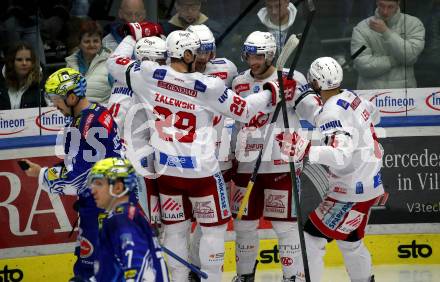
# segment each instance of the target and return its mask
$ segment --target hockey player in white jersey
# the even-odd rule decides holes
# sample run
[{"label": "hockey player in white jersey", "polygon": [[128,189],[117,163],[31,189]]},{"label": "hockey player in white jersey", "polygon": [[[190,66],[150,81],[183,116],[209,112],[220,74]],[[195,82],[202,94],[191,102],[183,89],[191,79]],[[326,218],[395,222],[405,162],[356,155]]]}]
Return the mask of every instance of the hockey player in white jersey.
[{"label": "hockey player in white jersey", "polygon": [[323,271],[323,258],[327,241],[335,239],[344,257],[344,261],[351,281],[356,282],[368,282],[373,281],[370,253],[362,242],[371,207],[377,202],[384,193],[381,177],[382,158],[383,154],[374,129],[374,124],[379,123],[379,111],[373,104],[351,91],[339,88],[343,78],[343,70],[336,60],[330,57],[323,57],[315,60],[311,65],[308,75],[308,81],[316,92],[320,94],[324,103],[323,109],[316,118],[316,126],[323,135],[322,145],[310,147],[310,143],[301,138],[297,138],[294,142],[284,142],[285,147],[293,147],[292,154],[296,160],[300,160],[307,156],[311,163],[318,163],[329,167],[329,190],[326,196],[319,206],[310,214],[304,228],[310,273],[312,282],[320,281]]},{"label": "hockey player in white jersey", "polygon": [[[193,33],[185,31],[174,31],[167,36],[167,51],[171,61],[170,66],[160,66],[152,62],[145,61],[141,63],[130,59],[135,43],[131,36],[127,36],[119,45],[107,62],[109,71],[115,78],[128,84],[133,90],[135,95],[146,107],[150,123],[151,136],[150,141],[155,153],[154,166],[156,170],[160,196],[162,222],[164,226],[165,236],[164,245],[184,259],[188,258],[187,238],[190,220],[193,216],[202,227],[202,236],[200,244],[200,253],[201,269],[209,275],[208,281],[221,281],[224,252],[224,240],[226,225],[230,218],[230,211],[224,183],[214,151],[216,137],[211,123],[215,112],[246,122],[259,111],[270,112],[278,101],[278,87],[273,83],[265,83],[266,90],[246,98],[242,98],[226,87],[221,79],[214,77],[208,77],[194,71],[194,63],[200,43],[199,38]],[[186,268],[170,257],[168,262],[173,281],[188,281],[188,272]]]},{"label": "hockey player in white jersey", "polygon": [[[222,79],[227,87],[231,87],[233,78],[237,75],[237,69],[234,63],[225,58],[216,58],[216,48],[214,36],[209,28],[205,24],[199,25],[190,25],[186,30],[195,33],[200,38],[201,44],[195,62],[195,70],[206,75],[211,75],[216,76]],[[219,161],[220,170],[227,185],[228,196],[229,193],[233,170],[230,141],[234,123],[232,119],[219,114],[215,114],[213,121],[213,125],[217,132],[216,151],[217,158]],[[190,262],[200,267],[199,254],[199,247],[201,232],[200,225],[197,225],[191,237],[190,252]],[[199,277],[194,272],[190,272],[190,281],[200,281]]]},{"label": "hockey player in white jersey", "polygon": [[[279,251],[283,272],[283,281],[295,281],[295,277],[303,277],[303,271],[301,265],[297,263],[301,256],[298,246],[299,240],[292,196],[292,186],[287,159],[281,152],[278,143],[282,140],[284,128],[282,114],[277,119],[272,138],[268,144],[263,144],[266,132],[272,118],[271,114],[267,114],[260,112],[248,123],[242,123],[236,124],[238,132],[235,153],[238,163],[237,176],[233,179],[236,185],[232,190],[232,211],[234,215],[238,213],[250,176],[253,171],[259,150],[267,146],[266,152],[263,157],[258,176],[241,220],[235,219],[234,226],[236,237],[237,275],[233,281],[254,281],[255,274],[254,267],[258,252],[259,242],[257,231],[259,220],[262,216],[271,222],[278,239]],[[263,84],[269,81],[277,81],[277,74],[276,69],[272,64],[276,50],[275,38],[268,32],[255,31],[248,36],[243,46],[243,58],[251,68],[235,77],[232,87],[240,96],[245,97],[253,93],[259,92]],[[314,124],[314,119],[321,107],[319,97],[314,93],[308,96],[305,92],[308,88],[306,78],[296,70],[293,77],[296,82],[296,90],[291,92],[286,97],[288,107],[289,127],[296,130],[300,128],[299,116]],[[297,177],[301,170],[303,163],[296,163]],[[289,71],[285,68],[283,76]],[[304,95],[304,99],[298,99]]]},{"label": "hockey player in white jersey", "polygon": [[[160,224],[160,208],[156,181],[154,175],[154,166],[145,166],[149,161],[143,157],[149,157],[134,151],[131,148],[138,148],[148,144],[149,140],[149,132],[144,126],[144,130],[140,130],[147,119],[147,115],[144,109],[137,103],[136,96],[133,95],[133,91],[124,82],[116,80],[113,86],[109,102],[110,110],[118,126],[119,134],[123,141],[126,156],[134,165],[137,172],[143,174],[145,181],[146,193],[139,193],[139,202],[148,216],[152,225]],[[166,61],[166,45],[165,40],[157,36],[143,37],[136,42],[134,55],[137,61],[142,61],[147,60],[164,65]],[[126,130],[124,127],[127,115],[131,111],[135,116],[134,120],[139,121],[139,123],[133,124],[133,128]]]}]

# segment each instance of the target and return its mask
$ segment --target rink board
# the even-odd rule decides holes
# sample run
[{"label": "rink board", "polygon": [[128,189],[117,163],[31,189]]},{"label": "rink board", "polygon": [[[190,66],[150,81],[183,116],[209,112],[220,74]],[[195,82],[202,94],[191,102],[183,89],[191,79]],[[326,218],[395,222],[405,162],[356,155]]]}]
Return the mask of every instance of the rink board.
[{"label": "rink board", "polygon": [[[374,265],[389,264],[437,264],[440,260],[440,234],[404,234],[400,235],[370,235],[365,238],[365,242],[372,255]],[[61,254],[55,255],[28,257],[13,259],[6,259],[0,260],[0,277],[5,281],[65,281],[72,276],[72,266],[75,260],[73,254]],[[261,240],[258,260],[261,262],[257,265],[259,270],[280,269],[278,253],[276,246],[277,241],[273,239]],[[343,264],[342,256],[334,242],[327,245],[327,253],[325,257],[325,266],[338,266]],[[234,242],[230,241],[225,244],[226,251],[224,271],[235,271],[235,257]],[[9,280],[3,279],[7,276]],[[11,280],[12,277],[17,280]],[[18,280],[21,276],[22,280]]]}]

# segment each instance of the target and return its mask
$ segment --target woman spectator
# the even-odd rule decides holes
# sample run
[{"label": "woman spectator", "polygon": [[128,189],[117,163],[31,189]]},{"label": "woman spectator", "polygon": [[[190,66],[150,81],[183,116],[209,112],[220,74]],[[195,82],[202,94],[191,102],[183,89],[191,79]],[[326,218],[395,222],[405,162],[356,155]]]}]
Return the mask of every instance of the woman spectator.
[{"label": "woman spectator", "polygon": [[19,42],[10,49],[6,56],[5,64],[2,69],[2,74],[0,77],[0,110],[18,109],[27,108],[33,108],[47,105],[43,94],[41,82],[42,80],[42,73],[38,58],[30,44],[23,42]]},{"label": "woman spectator", "polygon": [[102,37],[103,33],[102,29],[96,21],[86,20],[80,24],[79,37],[79,49],[65,59],[68,67],[78,70],[86,79],[87,83],[87,88],[86,95],[89,101],[105,104],[107,103],[110,96],[112,80],[108,73],[105,63],[110,54],[109,50],[102,47]]}]

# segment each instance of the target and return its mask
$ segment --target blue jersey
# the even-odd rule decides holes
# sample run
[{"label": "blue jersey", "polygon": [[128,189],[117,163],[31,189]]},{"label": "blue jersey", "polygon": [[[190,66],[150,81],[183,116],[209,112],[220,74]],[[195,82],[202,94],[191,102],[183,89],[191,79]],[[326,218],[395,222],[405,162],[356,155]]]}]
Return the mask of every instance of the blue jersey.
[{"label": "blue jersey", "polygon": [[161,249],[157,239],[150,227],[145,216],[140,209],[131,203],[123,203],[115,208],[103,222],[99,232],[98,255],[99,259],[95,264],[95,278],[97,282],[128,281],[148,281],[165,282],[169,281],[167,268],[163,258]]},{"label": "blue jersey", "polygon": [[87,187],[87,177],[90,170],[94,163],[101,159],[120,156],[120,151],[122,147],[117,132],[117,126],[108,110],[104,107],[93,103],[81,112],[80,116],[75,118],[66,126],[63,136],[65,159],[63,163],[53,167],[44,169],[40,174],[40,182],[50,193],[61,194],[79,195],[80,197],[86,197],[90,195],[90,191]]}]

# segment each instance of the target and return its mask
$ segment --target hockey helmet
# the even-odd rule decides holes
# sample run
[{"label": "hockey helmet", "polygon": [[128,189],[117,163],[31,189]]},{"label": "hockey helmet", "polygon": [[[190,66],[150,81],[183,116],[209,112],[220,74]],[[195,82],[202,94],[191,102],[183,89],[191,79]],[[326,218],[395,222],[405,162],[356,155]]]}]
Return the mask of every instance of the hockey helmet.
[{"label": "hockey helmet", "polygon": [[136,59],[141,61],[144,60],[154,61],[161,60],[166,60],[166,45],[165,40],[159,37],[153,36],[149,37],[144,37],[137,41],[135,48],[135,53]]},{"label": "hockey helmet", "polygon": [[203,24],[199,24],[201,25],[190,25],[186,30],[194,33],[199,37],[200,41],[200,46],[199,51],[202,52],[213,52],[215,55],[216,48],[215,39],[213,34],[209,28],[205,25]]},{"label": "hockey helmet", "polygon": [[271,64],[275,56],[276,51],[277,47],[276,46],[276,42],[274,36],[269,32],[254,31],[247,37],[243,45],[242,50],[242,58],[245,62],[248,54],[253,54],[257,55],[262,54],[265,56],[266,62],[267,64]]},{"label": "hockey helmet", "polygon": [[74,69],[70,68],[63,68],[58,70],[49,76],[45,84],[45,92],[48,97],[54,96],[60,96],[65,100],[69,94],[73,94],[79,97],[85,97],[87,85],[86,79],[82,76],[80,72]]},{"label": "hockey helmet", "polygon": [[193,53],[191,54],[196,54],[198,49],[200,48],[200,39],[195,33],[187,31],[182,31],[174,31],[170,33],[167,37],[166,41],[167,51],[168,57],[180,59],[184,57],[184,52],[187,50]]},{"label": "hockey helmet", "polygon": [[107,158],[99,161],[92,167],[88,176],[88,187],[96,179],[107,179],[108,183],[112,186],[119,179],[123,181],[126,192],[122,193],[123,194],[136,190],[138,184],[138,180],[136,175],[135,170],[130,162],[126,159],[115,157]]},{"label": "hockey helmet", "polygon": [[329,90],[334,89],[339,87],[343,79],[343,72],[342,68],[338,62],[334,59],[330,57],[321,57],[312,62],[307,77],[308,82],[311,83],[315,80],[317,82],[318,86],[321,90]]}]

